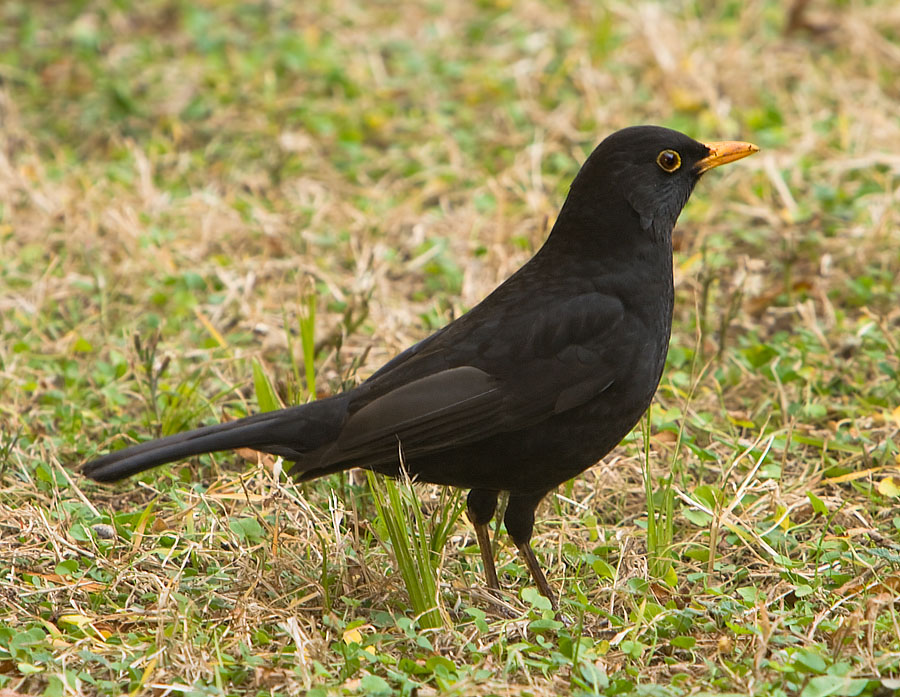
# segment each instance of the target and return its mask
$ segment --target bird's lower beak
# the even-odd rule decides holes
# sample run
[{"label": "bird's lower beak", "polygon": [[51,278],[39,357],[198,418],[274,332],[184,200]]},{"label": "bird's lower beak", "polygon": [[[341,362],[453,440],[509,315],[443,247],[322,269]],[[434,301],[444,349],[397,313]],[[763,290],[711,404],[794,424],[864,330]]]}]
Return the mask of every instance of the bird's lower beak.
[{"label": "bird's lower beak", "polygon": [[737,141],[722,141],[718,142],[703,143],[711,151],[708,156],[698,161],[695,167],[695,172],[699,175],[715,167],[744,158],[755,153],[759,150],[758,146],[750,143]]}]

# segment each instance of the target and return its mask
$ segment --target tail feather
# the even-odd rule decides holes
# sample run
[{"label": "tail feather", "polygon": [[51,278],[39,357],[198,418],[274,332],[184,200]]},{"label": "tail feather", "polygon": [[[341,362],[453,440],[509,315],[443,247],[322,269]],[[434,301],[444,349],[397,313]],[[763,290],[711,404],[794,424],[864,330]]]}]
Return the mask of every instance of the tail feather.
[{"label": "tail feather", "polygon": [[330,399],[290,408],[258,414],[241,419],[209,426],[151,441],[110,453],[84,465],[81,471],[87,476],[101,482],[117,481],[151,468],[201,454],[245,448],[281,455],[289,459],[301,459],[304,455],[335,438],[342,424],[345,405],[338,400]]}]

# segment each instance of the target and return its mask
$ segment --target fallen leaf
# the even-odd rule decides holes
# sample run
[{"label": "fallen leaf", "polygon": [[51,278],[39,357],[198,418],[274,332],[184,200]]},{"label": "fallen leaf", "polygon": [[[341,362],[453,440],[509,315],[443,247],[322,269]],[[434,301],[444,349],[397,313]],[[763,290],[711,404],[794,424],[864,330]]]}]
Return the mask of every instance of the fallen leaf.
[{"label": "fallen leaf", "polygon": [[892,477],[886,477],[879,482],[877,486],[878,492],[885,496],[892,498],[900,497],[900,484]]}]

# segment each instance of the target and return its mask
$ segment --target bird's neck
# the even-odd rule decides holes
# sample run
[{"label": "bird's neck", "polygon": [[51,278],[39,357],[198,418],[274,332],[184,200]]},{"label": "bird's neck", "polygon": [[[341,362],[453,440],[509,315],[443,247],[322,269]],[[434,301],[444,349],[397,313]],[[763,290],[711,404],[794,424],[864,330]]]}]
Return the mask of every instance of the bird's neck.
[{"label": "bird's neck", "polygon": [[[618,296],[625,305],[648,322],[665,325],[666,341],[673,311],[673,257],[671,229],[660,235],[655,231],[641,229],[639,217],[629,205],[611,213],[609,207],[603,207],[602,213],[582,204],[577,207],[564,206],[544,246],[535,258],[546,274],[591,279],[596,290]],[[655,298],[655,302],[647,302],[647,298]]]},{"label": "bird's neck", "polygon": [[611,265],[623,265],[631,269],[644,267],[651,276],[657,277],[661,274],[671,278],[672,266],[672,251],[671,228],[664,231],[643,229],[639,214],[626,202],[620,198],[611,201],[598,198],[588,204],[582,199],[574,204],[571,195],[563,206],[542,250],[553,251],[551,256],[562,255],[591,264],[608,261]]}]

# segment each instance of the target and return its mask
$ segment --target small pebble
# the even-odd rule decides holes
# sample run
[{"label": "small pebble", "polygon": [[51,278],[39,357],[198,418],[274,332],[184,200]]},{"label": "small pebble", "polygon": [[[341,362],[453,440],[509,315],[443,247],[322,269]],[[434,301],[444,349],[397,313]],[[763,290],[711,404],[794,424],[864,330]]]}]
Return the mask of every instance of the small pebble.
[{"label": "small pebble", "polygon": [[105,540],[112,540],[116,539],[115,529],[111,526],[107,524],[96,524],[91,527],[97,537],[97,538]]}]

